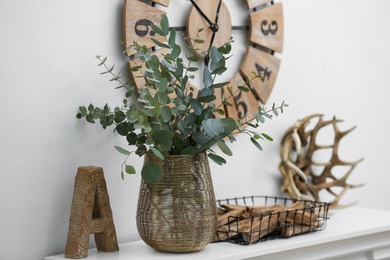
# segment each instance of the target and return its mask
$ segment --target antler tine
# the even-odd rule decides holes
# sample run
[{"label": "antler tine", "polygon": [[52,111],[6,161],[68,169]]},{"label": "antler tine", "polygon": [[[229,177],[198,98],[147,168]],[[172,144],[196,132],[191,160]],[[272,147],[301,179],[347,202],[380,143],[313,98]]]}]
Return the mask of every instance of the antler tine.
[{"label": "antler tine", "polygon": [[[351,167],[347,172],[340,180],[341,181],[347,182],[346,181],[349,177],[352,172],[357,165],[365,159],[363,158],[362,158],[359,160],[349,164]],[[353,185],[349,184],[351,187],[352,188],[356,188],[364,186],[364,184],[357,184]]]},{"label": "antler tine", "polygon": [[359,188],[365,186],[365,184],[363,183],[359,183],[361,184],[350,184],[351,188]]},{"label": "antler tine", "polygon": [[302,143],[299,137],[299,135],[296,128],[295,130],[294,128],[292,135],[292,139],[294,143],[295,147],[297,153],[301,153],[302,149]]},{"label": "antler tine", "polygon": [[311,158],[314,152],[320,149],[330,148],[334,148],[334,145],[327,145],[329,146],[322,145],[322,146],[316,144],[316,139],[317,135],[322,128],[329,125],[333,124],[340,120],[335,119],[335,118],[332,120],[323,121],[321,117],[316,125],[312,130],[307,132],[306,135],[308,135],[304,138],[308,138],[310,135],[310,142],[306,157]]},{"label": "antler tine", "polygon": [[340,159],[340,164],[338,165],[341,165],[354,166],[354,167],[358,165],[356,164],[358,164],[364,160],[364,158],[362,158],[356,161],[352,162],[341,161]]},{"label": "antler tine", "polygon": [[341,132],[343,136],[347,135],[348,134],[357,128],[355,127],[357,126],[354,126],[349,129],[345,131]]},{"label": "antler tine", "polygon": [[326,149],[332,148],[335,146],[333,145],[316,145],[315,150]]},{"label": "antler tine", "polygon": [[331,204],[331,208],[334,209],[342,209],[350,207],[355,205],[358,204],[358,201],[353,201],[355,202],[352,202],[348,204],[343,205],[330,203]]},{"label": "antler tine", "polygon": [[[293,179],[293,175],[284,172],[285,177],[284,182],[285,182],[283,186],[281,188],[282,191],[286,193],[291,197],[295,199],[311,199],[310,196],[302,194],[297,187]],[[283,172],[283,169],[282,170]]]},{"label": "antler tine", "polygon": [[319,162],[311,161],[311,165],[316,166],[328,166],[332,165],[331,162]]},{"label": "antler tine", "polygon": [[305,130],[307,126],[313,118],[318,117],[321,119],[323,116],[323,114],[312,114],[302,119],[297,121],[298,129],[298,133],[301,138],[302,143],[305,147],[307,144],[307,139],[309,135],[310,137],[310,133],[305,133]]},{"label": "antler tine", "polygon": [[300,122],[307,122],[311,120],[312,118],[317,117],[323,117],[324,115],[325,114],[321,114],[317,113],[319,114],[314,114],[307,116],[300,120],[297,121]]},{"label": "antler tine", "polygon": [[352,187],[348,185],[349,186],[344,187],[344,189],[338,194],[334,200],[330,203],[332,208],[338,208],[336,209],[346,208],[357,204],[358,202],[359,201],[355,201],[351,203],[344,205],[340,205],[339,202],[340,200],[346,192],[348,190]]},{"label": "antler tine", "polygon": [[340,139],[345,136],[351,132],[356,129],[356,126],[354,126],[349,129],[345,131],[340,131],[339,127],[338,127],[337,123],[344,122],[344,120],[340,120],[336,119],[336,117],[333,118],[333,122],[334,132],[337,133],[340,137]]},{"label": "antler tine", "polygon": [[291,162],[290,161],[286,161],[288,162],[285,162],[287,167],[297,174],[306,182],[307,180],[307,178],[303,171],[298,167]]}]

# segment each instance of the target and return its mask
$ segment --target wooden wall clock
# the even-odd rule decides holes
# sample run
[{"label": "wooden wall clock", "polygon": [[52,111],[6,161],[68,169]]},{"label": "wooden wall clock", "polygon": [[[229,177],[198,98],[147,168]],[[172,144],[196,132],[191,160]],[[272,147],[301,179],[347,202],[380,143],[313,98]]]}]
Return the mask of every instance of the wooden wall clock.
[{"label": "wooden wall clock", "polygon": [[[185,31],[187,35],[195,36],[199,28],[204,28],[199,37],[206,42],[196,48],[201,48],[199,55],[204,57],[211,45],[219,47],[232,37],[236,40],[233,44],[233,54],[236,58],[228,61],[227,67],[233,67],[235,71],[229,71],[230,88],[236,88],[239,80],[244,82],[243,75],[250,75],[255,72],[264,76],[252,82],[254,89],[248,93],[241,92],[235,97],[233,107],[225,107],[226,114],[235,119],[243,119],[248,111],[258,111],[259,102],[266,104],[275,83],[281,62],[279,58],[275,56],[275,52],[281,53],[283,49],[283,40],[284,28],[282,3],[275,3],[270,0],[144,0],[125,0],[123,22],[124,41],[127,47],[135,41],[141,45],[145,45],[159,56],[159,52],[150,36],[163,41],[149,26],[153,23],[159,25],[162,15],[166,14],[170,21],[170,25],[175,27],[177,31]],[[145,79],[131,70],[134,51],[130,50],[126,53],[130,57],[129,70],[137,88],[142,88],[145,84]],[[226,86],[220,93],[216,93],[217,99],[221,99],[223,93],[228,86]],[[240,53],[234,49],[245,50]]]}]

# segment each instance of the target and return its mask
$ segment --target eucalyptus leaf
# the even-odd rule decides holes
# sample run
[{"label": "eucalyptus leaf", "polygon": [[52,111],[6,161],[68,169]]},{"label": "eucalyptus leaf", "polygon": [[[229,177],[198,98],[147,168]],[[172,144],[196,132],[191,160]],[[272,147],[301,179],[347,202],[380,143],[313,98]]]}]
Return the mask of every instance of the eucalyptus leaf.
[{"label": "eucalyptus leaf", "polygon": [[207,66],[204,66],[203,73],[203,85],[205,89],[206,87],[206,89],[210,87],[213,83],[212,77],[210,72]]},{"label": "eucalyptus leaf", "polygon": [[198,44],[203,44],[205,41],[201,39],[194,39],[194,42]]},{"label": "eucalyptus leaf", "polygon": [[181,89],[185,90],[186,89],[189,77],[187,75],[184,77],[183,78],[180,85]]},{"label": "eucalyptus leaf", "polygon": [[94,119],[94,115],[92,114],[88,114],[84,117],[86,117],[86,121],[90,123],[95,123]]},{"label": "eucalyptus leaf", "polygon": [[130,155],[130,152],[118,146],[114,146],[115,149],[120,153],[127,156]]},{"label": "eucalyptus leaf", "polygon": [[190,72],[194,72],[198,71],[198,68],[196,67],[190,67],[186,69]]},{"label": "eucalyptus leaf", "polygon": [[132,132],[133,133],[129,133],[126,138],[128,142],[129,145],[135,145],[138,140],[138,138],[137,134],[136,134]]},{"label": "eucalyptus leaf", "polygon": [[[143,113],[145,113],[146,116],[150,117],[154,117],[156,114],[156,110],[158,110],[153,107],[152,109],[145,109],[144,108]],[[145,108],[147,108],[146,106]]]},{"label": "eucalyptus leaf", "polygon": [[221,133],[225,132],[223,131],[225,130],[223,124],[222,126],[223,121],[219,118],[209,118],[211,119],[204,120],[202,121],[202,125],[207,135],[211,138],[219,137]]},{"label": "eucalyptus leaf", "polygon": [[221,119],[224,129],[224,134],[226,135],[231,133],[235,130],[237,126],[236,122],[233,118],[227,117],[222,119]]},{"label": "eucalyptus leaf", "polygon": [[269,141],[273,141],[273,138],[265,133],[261,133],[262,136]]},{"label": "eucalyptus leaf", "polygon": [[194,62],[198,62],[199,61],[199,57],[196,55],[192,56],[188,56],[186,57],[189,61]]},{"label": "eucalyptus leaf", "polygon": [[127,122],[123,122],[119,124],[116,127],[116,131],[117,131],[119,135],[123,136],[127,136],[127,135],[129,132],[129,124]]},{"label": "eucalyptus leaf", "polygon": [[[102,61],[101,59],[101,63],[100,63],[96,66],[101,66],[102,65],[107,61],[107,57],[105,57]],[[100,57],[101,56],[97,56],[98,60]]]},{"label": "eucalyptus leaf", "polygon": [[263,151],[263,149],[259,143],[253,138],[250,138],[251,141],[255,146],[257,148],[261,151]]},{"label": "eucalyptus leaf", "polygon": [[219,52],[217,47],[213,46],[210,49],[210,54],[211,60],[215,63],[217,63],[223,56],[221,52]]},{"label": "eucalyptus leaf", "polygon": [[179,105],[178,108],[180,111],[184,111],[188,108],[184,105]]},{"label": "eucalyptus leaf", "polygon": [[226,160],[222,157],[215,154],[209,153],[208,156],[211,160],[213,160],[216,164],[221,165],[226,164]]},{"label": "eucalyptus leaf", "polygon": [[169,33],[169,21],[166,15],[163,15],[160,22],[161,29],[163,32],[166,37]]},{"label": "eucalyptus leaf", "polygon": [[231,88],[232,87],[228,87],[227,89],[230,95],[233,96],[234,96],[233,92]]},{"label": "eucalyptus leaf", "polygon": [[147,149],[145,145],[140,145],[137,149],[135,153],[139,156],[141,157],[142,156],[147,152]]},{"label": "eucalyptus leaf", "polygon": [[163,117],[163,122],[165,122],[166,123],[170,121],[172,117],[172,112],[170,108],[171,107],[165,106],[161,108],[161,113]]},{"label": "eucalyptus leaf", "polygon": [[135,66],[131,68],[131,71],[135,71],[134,72],[139,70],[143,67],[141,66]]},{"label": "eucalyptus leaf", "polygon": [[161,130],[154,132],[154,134],[152,136],[153,140],[158,144],[159,144],[164,151],[169,152],[170,147],[171,149],[172,143],[173,133],[167,130]]},{"label": "eucalyptus leaf", "polygon": [[136,172],[135,168],[134,167],[130,165],[126,165],[125,169],[126,173],[131,174],[135,174]]},{"label": "eucalyptus leaf", "polygon": [[188,146],[182,150],[181,154],[196,154],[200,152],[201,151],[197,148],[193,146]]},{"label": "eucalyptus leaf", "polygon": [[216,96],[214,95],[207,95],[209,96],[204,96],[198,97],[198,101],[201,102],[205,103],[209,103],[215,100],[216,100]]},{"label": "eucalyptus leaf", "polygon": [[191,105],[194,110],[195,115],[201,115],[202,111],[203,111],[203,107],[200,102],[199,100],[195,99],[191,99]]},{"label": "eucalyptus leaf", "polygon": [[214,84],[211,86],[209,87],[217,88],[221,88],[229,84],[231,82],[224,82],[220,83]]},{"label": "eucalyptus leaf", "polygon": [[181,88],[180,87],[176,87],[175,90],[176,95],[181,98],[185,97],[184,96],[184,94]]},{"label": "eucalyptus leaf", "polygon": [[112,115],[108,116],[102,116],[100,122],[103,128],[106,129],[107,126],[109,126],[113,124],[113,119]]},{"label": "eucalyptus leaf", "polygon": [[171,57],[174,59],[178,58],[181,52],[181,47],[179,45],[175,44],[172,48],[171,53]]},{"label": "eucalyptus leaf", "polygon": [[170,34],[168,39],[168,43],[171,47],[172,46],[175,44],[176,38],[176,29],[174,28],[172,28],[170,32]]},{"label": "eucalyptus leaf", "polygon": [[194,124],[197,119],[197,117],[195,113],[191,113],[187,115],[184,119],[184,123],[185,123],[187,127],[189,127]]},{"label": "eucalyptus leaf", "polygon": [[200,146],[199,150],[202,151],[204,151],[210,149],[210,147],[211,147],[217,142],[214,140],[210,140],[204,143],[204,144]]},{"label": "eucalyptus leaf", "polygon": [[147,138],[145,142],[145,144],[149,145],[153,145],[154,144],[154,140],[151,138]]},{"label": "eucalyptus leaf", "polygon": [[262,136],[256,133],[253,135],[253,138],[257,140],[260,139],[264,139]]},{"label": "eucalyptus leaf", "polygon": [[81,106],[80,105],[79,110],[83,117],[84,116],[85,116],[87,112],[87,108],[85,106]]},{"label": "eucalyptus leaf", "polygon": [[162,59],[161,62],[163,65],[167,67],[170,71],[174,72],[176,71],[176,67],[172,64],[167,61],[168,60]]},{"label": "eucalyptus leaf", "polygon": [[260,115],[257,115],[256,118],[259,122],[264,123],[265,121],[265,120],[264,116]]},{"label": "eucalyptus leaf", "polygon": [[141,173],[143,180],[149,184],[154,184],[158,182],[161,179],[162,175],[162,171],[160,167],[156,164],[152,162],[147,162],[143,167]]},{"label": "eucalyptus leaf", "polygon": [[222,103],[226,106],[233,107],[233,103],[232,105],[231,103],[227,101],[223,101]]},{"label": "eucalyptus leaf", "polygon": [[155,100],[159,102],[161,105],[165,105],[169,103],[169,98],[167,94],[160,92],[159,92],[155,94]]},{"label": "eucalyptus leaf", "polygon": [[194,139],[198,144],[202,146],[203,145],[207,143],[209,141],[210,141],[208,137],[204,132],[198,131],[192,134],[193,141]]},{"label": "eucalyptus leaf", "polygon": [[225,111],[221,109],[218,109],[214,111],[216,112],[216,113],[220,115],[225,115]]},{"label": "eucalyptus leaf", "polygon": [[162,153],[156,148],[152,146],[148,148],[150,148],[150,149],[154,154],[155,155],[162,160],[164,160],[164,157]]},{"label": "eucalyptus leaf", "polygon": [[154,32],[162,36],[166,36],[164,32],[157,26],[153,24],[150,24],[151,27]]},{"label": "eucalyptus leaf", "polygon": [[249,92],[249,89],[246,87],[242,86],[238,86],[238,90],[239,89],[243,92]]},{"label": "eucalyptus leaf", "polygon": [[126,116],[124,112],[122,111],[117,111],[115,114],[115,122],[118,123],[119,123],[126,119]]},{"label": "eucalyptus leaf", "polygon": [[229,156],[232,156],[233,153],[232,152],[228,146],[226,145],[225,141],[221,140],[217,141],[217,144],[219,148],[220,148],[222,152]]},{"label": "eucalyptus leaf", "polygon": [[212,74],[222,75],[227,69],[226,67],[217,67],[219,68],[215,68],[211,73]]}]

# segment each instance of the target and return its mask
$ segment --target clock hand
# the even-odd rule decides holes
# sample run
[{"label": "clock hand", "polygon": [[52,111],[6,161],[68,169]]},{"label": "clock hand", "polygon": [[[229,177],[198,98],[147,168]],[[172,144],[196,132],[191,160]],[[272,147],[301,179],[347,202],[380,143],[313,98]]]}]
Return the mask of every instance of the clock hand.
[{"label": "clock hand", "polygon": [[219,28],[218,25],[218,19],[221,6],[222,2],[222,0],[219,0],[219,2],[216,13],[215,23],[212,24],[211,27],[210,27],[213,32],[212,37],[210,41],[209,47],[206,55],[204,59],[206,67],[207,66],[208,66],[210,60],[210,56],[209,53],[213,43],[215,36],[215,35]]},{"label": "clock hand", "polygon": [[222,2],[222,0],[220,0],[217,8],[215,21],[216,25],[218,23],[218,19],[221,6]]},{"label": "clock hand", "polygon": [[199,7],[194,1],[195,0],[191,0],[189,1],[193,4],[196,9],[210,25],[211,27],[213,23],[211,21],[203,12]]}]

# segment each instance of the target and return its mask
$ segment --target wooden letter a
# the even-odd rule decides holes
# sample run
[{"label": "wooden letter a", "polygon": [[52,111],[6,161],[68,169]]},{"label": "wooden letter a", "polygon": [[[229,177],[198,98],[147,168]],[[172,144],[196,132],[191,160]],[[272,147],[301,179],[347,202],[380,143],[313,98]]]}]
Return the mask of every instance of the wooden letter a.
[{"label": "wooden letter a", "polygon": [[98,251],[111,252],[119,250],[111,208],[109,202],[109,198],[102,167],[87,166],[85,167],[79,167],[75,180],[75,184],[69,224],[69,228],[65,252],[65,257],[68,258],[78,259],[88,257],[89,235],[94,234],[96,245]]}]

